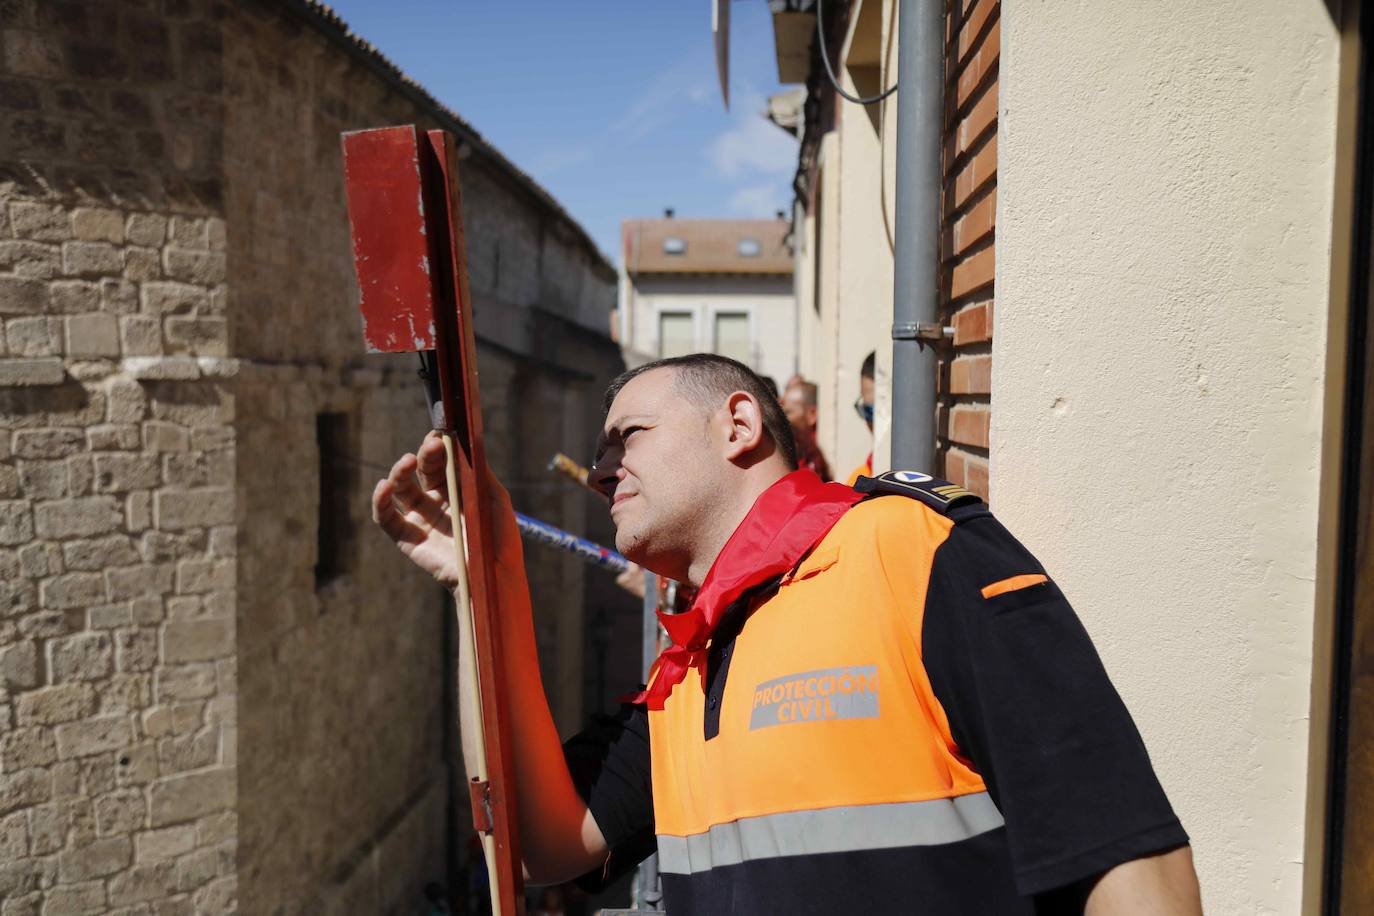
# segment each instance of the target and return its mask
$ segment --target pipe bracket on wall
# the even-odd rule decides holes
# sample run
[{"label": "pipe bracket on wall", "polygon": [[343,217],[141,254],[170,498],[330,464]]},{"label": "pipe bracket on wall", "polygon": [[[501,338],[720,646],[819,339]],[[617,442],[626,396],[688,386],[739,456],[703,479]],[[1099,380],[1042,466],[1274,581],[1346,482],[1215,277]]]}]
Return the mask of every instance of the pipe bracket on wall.
[{"label": "pipe bracket on wall", "polygon": [[939,341],[953,337],[955,330],[954,326],[945,326],[938,323],[916,322],[914,323],[895,323],[892,327],[891,339],[898,340]]}]

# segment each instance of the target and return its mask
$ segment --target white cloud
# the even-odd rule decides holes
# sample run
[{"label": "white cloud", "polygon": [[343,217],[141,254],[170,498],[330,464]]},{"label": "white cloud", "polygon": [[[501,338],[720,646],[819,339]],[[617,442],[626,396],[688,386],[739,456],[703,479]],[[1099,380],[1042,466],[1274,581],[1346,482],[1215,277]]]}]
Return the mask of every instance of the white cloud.
[{"label": "white cloud", "polygon": [[747,218],[767,218],[773,216],[779,210],[786,211],[790,209],[791,191],[782,181],[773,183],[750,185],[737,189],[731,197],[728,205],[731,212],[736,215]]},{"label": "white cloud", "polygon": [[642,139],[681,117],[683,105],[699,105],[715,99],[714,81],[701,75],[708,72],[706,60],[701,53],[694,51],[682,57],[650,79],[617,116],[592,140],[569,146],[552,146],[534,157],[529,164],[528,171],[538,179],[545,180],[592,159],[607,145],[620,145]]},{"label": "white cloud", "polygon": [[677,106],[683,103],[700,104],[711,99],[711,83],[701,74],[710,72],[705,58],[700,52],[695,51],[684,56],[651,80],[618,118],[607,127],[607,135],[633,140],[641,138],[666,125],[678,117]]},{"label": "white cloud", "polygon": [[595,150],[587,144],[568,146],[551,146],[538,153],[529,164],[528,172],[541,181],[546,181],[557,174],[592,159]]},{"label": "white cloud", "polygon": [[788,175],[795,171],[797,155],[797,143],[795,139],[765,119],[759,112],[763,107],[761,98],[743,99],[732,118],[732,125],[714,140],[707,149],[708,160],[724,177],[737,178],[759,173],[776,176]]}]

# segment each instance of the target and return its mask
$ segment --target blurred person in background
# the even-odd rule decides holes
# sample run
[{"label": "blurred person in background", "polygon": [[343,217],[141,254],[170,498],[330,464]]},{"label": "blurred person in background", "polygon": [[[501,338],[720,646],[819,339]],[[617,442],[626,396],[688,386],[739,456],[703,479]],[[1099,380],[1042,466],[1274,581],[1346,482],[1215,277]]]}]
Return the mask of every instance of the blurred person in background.
[{"label": "blurred person in background", "polygon": [[[870,447],[873,427],[875,396],[875,361],[876,351],[869,353],[862,364],[860,374],[859,397],[854,404],[855,410],[867,425],[870,435]],[[872,477],[873,473],[873,453],[871,449],[864,463],[853,470],[847,479],[847,484],[852,486],[860,476]]]},{"label": "blurred person in background", "polygon": [[813,471],[825,482],[831,481],[832,477],[826,460],[817,443],[816,431],[818,414],[817,397],[818,392],[817,385],[798,376],[794,376],[779,400],[793,433],[797,448],[800,465]]}]

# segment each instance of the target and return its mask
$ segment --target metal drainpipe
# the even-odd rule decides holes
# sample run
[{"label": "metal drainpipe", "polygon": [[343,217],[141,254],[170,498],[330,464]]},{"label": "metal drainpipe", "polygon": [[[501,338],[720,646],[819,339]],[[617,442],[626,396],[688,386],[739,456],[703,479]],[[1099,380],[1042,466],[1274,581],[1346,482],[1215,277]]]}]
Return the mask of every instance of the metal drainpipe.
[{"label": "metal drainpipe", "polygon": [[794,307],[793,374],[800,374],[800,360],[802,308],[800,294],[800,267],[802,260],[796,257],[796,250],[804,245],[806,227],[800,200],[794,200],[792,210],[793,280],[792,280]]},{"label": "metal drainpipe", "polygon": [[933,343],[943,336],[943,328],[937,323],[939,284],[939,224],[941,181],[941,143],[943,116],[943,72],[944,4],[935,0],[900,0],[895,200],[891,468],[934,472],[936,354]]}]

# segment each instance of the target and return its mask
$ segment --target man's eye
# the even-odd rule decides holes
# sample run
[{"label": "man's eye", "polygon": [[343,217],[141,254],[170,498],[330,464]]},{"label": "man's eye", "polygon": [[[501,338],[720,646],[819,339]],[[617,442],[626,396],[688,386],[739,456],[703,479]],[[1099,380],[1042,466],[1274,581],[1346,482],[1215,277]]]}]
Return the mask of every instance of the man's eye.
[{"label": "man's eye", "polygon": [[622,432],[621,437],[622,441],[628,441],[632,434],[642,430],[642,427],[633,426],[627,428]]}]

